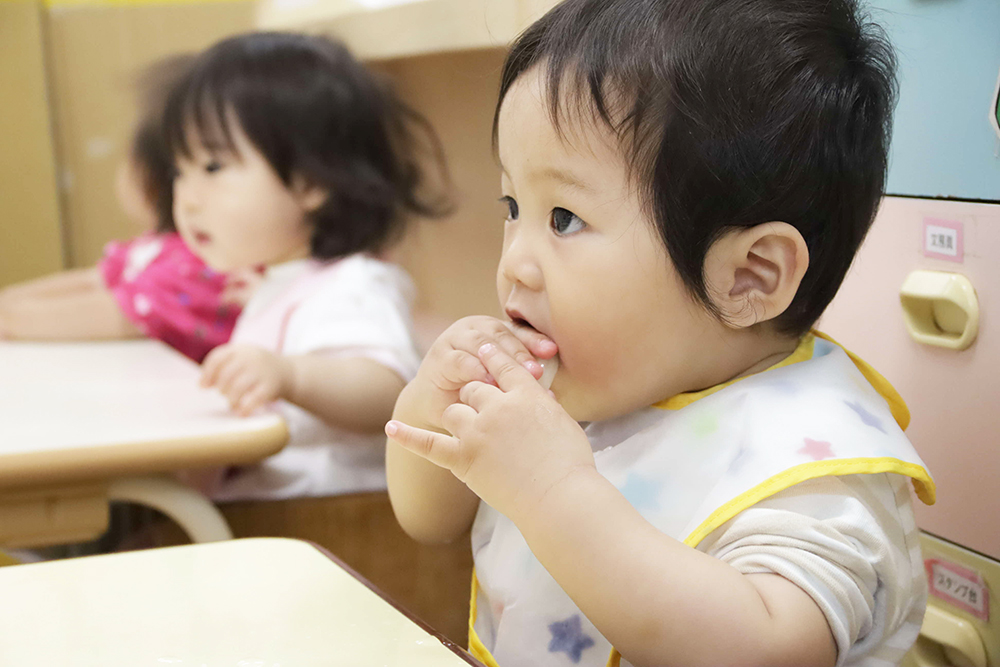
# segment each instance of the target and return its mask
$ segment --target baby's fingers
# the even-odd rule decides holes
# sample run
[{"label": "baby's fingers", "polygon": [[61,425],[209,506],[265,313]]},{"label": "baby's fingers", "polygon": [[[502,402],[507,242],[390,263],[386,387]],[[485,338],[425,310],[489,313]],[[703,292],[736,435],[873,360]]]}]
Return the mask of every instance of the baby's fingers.
[{"label": "baby's fingers", "polygon": [[455,437],[413,427],[393,419],[386,424],[385,431],[387,436],[402,447],[443,468],[453,470],[460,460],[461,442]]},{"label": "baby's fingers", "polygon": [[200,383],[202,387],[211,387],[217,384],[219,374],[232,356],[232,348],[228,346],[221,346],[209,353],[202,365],[202,373]]},{"label": "baby's fingers", "polygon": [[234,374],[224,387],[220,383],[220,388],[228,399],[233,408],[237,413],[242,414],[241,407],[245,398],[253,391],[264,384],[260,380],[254,373],[248,371],[244,371],[237,374]]},{"label": "baby's fingers", "polygon": [[507,324],[515,337],[537,358],[546,359],[553,357],[558,351],[558,347],[556,343],[546,336],[533,328],[512,322]]},{"label": "baby's fingers", "polygon": [[484,365],[478,357],[463,350],[450,350],[445,357],[445,363],[443,375],[452,386],[442,388],[448,390],[456,390],[470,381],[490,382],[491,378]]},{"label": "baby's fingers", "polygon": [[260,384],[243,395],[235,406],[235,410],[238,415],[246,417],[250,415],[273,400],[272,392],[266,385]]}]

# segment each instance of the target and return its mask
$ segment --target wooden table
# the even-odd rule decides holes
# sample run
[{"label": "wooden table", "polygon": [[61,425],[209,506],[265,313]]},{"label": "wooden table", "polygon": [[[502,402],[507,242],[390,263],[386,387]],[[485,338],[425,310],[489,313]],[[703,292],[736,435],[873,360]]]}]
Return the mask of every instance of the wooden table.
[{"label": "wooden table", "polygon": [[386,601],[373,587],[330,556],[307,542],[266,537],[73,559],[0,568],[0,582],[4,603],[0,608],[0,661],[3,665],[126,667],[153,666],[204,667],[466,667],[480,663]]},{"label": "wooden table", "polygon": [[265,412],[245,419],[232,414],[226,401],[215,392],[198,388],[199,367],[160,342],[146,341],[58,344],[0,342],[0,546],[39,546],[92,539],[107,530],[109,500],[124,500],[150,505],[175,519],[196,542],[223,539],[232,536],[220,514],[206,498],[177,483],[168,473],[182,469],[252,463],[278,452],[287,441],[287,427],[277,414]]}]

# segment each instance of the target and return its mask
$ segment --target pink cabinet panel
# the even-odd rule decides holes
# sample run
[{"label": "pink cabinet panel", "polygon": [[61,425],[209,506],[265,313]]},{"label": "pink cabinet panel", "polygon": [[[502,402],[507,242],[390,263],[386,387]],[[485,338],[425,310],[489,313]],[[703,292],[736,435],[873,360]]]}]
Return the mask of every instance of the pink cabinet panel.
[{"label": "pink cabinet panel", "polygon": [[[908,433],[938,484],[938,504],[918,509],[918,523],[925,530],[995,558],[1000,558],[1000,333],[1000,321],[991,318],[1000,311],[1000,205],[893,197],[886,197],[870,235],[836,298],[818,327],[867,360],[893,384],[908,403],[913,417]],[[980,328],[978,338],[969,349],[959,352],[916,343],[907,332],[898,294],[906,276],[919,269],[962,273],[972,281],[980,304]],[[950,243],[940,238],[928,238],[925,220],[930,224],[955,223],[962,229],[962,261],[926,256],[925,243],[941,245],[946,252]]]}]

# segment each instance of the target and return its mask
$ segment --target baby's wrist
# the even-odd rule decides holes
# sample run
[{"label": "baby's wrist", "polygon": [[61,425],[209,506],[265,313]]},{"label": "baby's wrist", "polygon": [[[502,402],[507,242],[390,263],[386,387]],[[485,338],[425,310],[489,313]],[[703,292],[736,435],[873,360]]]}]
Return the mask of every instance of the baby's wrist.
[{"label": "baby's wrist", "polygon": [[299,404],[298,399],[301,383],[299,379],[300,372],[298,367],[298,363],[292,358],[277,354],[275,356],[278,378],[278,388],[279,398],[283,399],[295,404]]},{"label": "baby's wrist", "polygon": [[564,474],[556,478],[531,498],[528,494],[522,495],[522,501],[509,518],[524,532],[531,532],[530,526],[536,525],[543,530],[547,530],[546,525],[553,522],[560,523],[567,512],[577,511],[586,505],[586,499],[594,497],[597,487],[608,482],[592,465],[578,465],[566,470]]}]

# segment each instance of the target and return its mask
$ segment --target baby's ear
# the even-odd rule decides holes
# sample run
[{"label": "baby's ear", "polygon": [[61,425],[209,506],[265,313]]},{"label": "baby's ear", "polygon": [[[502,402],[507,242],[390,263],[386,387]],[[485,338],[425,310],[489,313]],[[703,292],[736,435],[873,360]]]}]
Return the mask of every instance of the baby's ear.
[{"label": "baby's ear", "polygon": [[327,189],[314,184],[302,175],[297,174],[292,177],[291,189],[300,205],[306,213],[311,213],[317,210],[325,204],[329,197],[329,193]]},{"label": "baby's ear", "polygon": [[784,222],[770,222],[728,232],[710,247],[705,260],[705,279],[710,297],[726,323],[737,328],[745,328],[776,318],[788,308],[795,296],[809,263],[808,249],[802,236],[796,228]]}]

